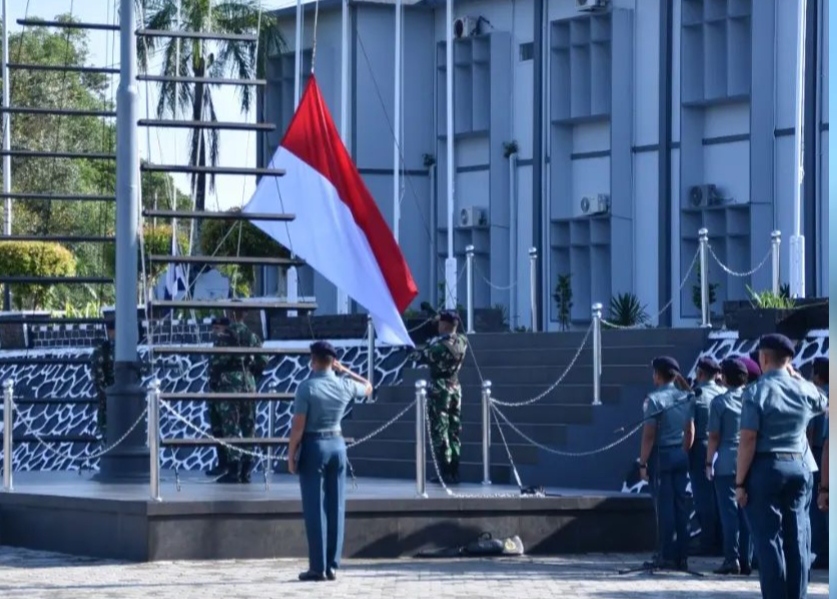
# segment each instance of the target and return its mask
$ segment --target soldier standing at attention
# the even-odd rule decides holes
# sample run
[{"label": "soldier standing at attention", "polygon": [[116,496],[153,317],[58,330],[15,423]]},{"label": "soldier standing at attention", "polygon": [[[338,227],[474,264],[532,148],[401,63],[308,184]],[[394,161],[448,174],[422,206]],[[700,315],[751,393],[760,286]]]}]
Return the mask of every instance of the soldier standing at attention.
[{"label": "soldier standing at attention", "polygon": [[467,350],[467,340],[465,336],[457,333],[459,317],[453,310],[439,314],[438,325],[439,336],[422,350],[413,354],[412,358],[418,362],[430,366],[430,381],[427,393],[428,409],[433,447],[443,481],[447,484],[455,484],[459,482],[460,443],[461,423],[461,389],[458,378],[458,374],[464,362]]},{"label": "soldier standing at attention", "polygon": [[[704,478],[714,481],[723,535],[724,562],[714,573],[723,575],[730,574],[740,574],[749,575],[752,571],[752,548],[750,528],[743,509],[736,503],[735,488],[735,470],[740,434],[740,425],[742,398],[748,378],[747,366],[739,359],[726,359],[721,365],[723,379],[728,391],[714,398],[710,407],[708,430],[709,436]],[[714,465],[711,457],[717,452],[718,457]]]},{"label": "soldier standing at attention", "polygon": [[97,418],[97,424],[103,443],[106,439],[107,389],[114,385],[114,351],[115,321],[112,317],[105,320],[106,338],[98,341],[91,355],[90,364],[96,397],[98,401]]},{"label": "soldier standing at attention", "polygon": [[[688,570],[687,555],[689,537],[688,528],[687,490],[688,480],[688,457],[683,448],[684,431],[689,412],[689,399],[687,394],[674,385],[676,380],[683,386],[688,386],[680,373],[679,365],[674,358],[663,356],[652,360],[653,380],[656,389],[650,393],[643,403],[643,414],[647,421],[643,429],[640,454],[638,463],[642,479],[650,482],[655,503],[658,522],[658,553],[652,562],[646,563],[646,567],[658,569]],[[649,473],[649,460],[653,455],[654,461],[650,478]]]},{"label": "soldier standing at attention", "polygon": [[758,562],[761,591],[764,599],[803,599],[807,594],[809,555],[807,551],[805,497],[809,492],[812,478],[803,456],[807,448],[805,432],[809,422],[813,417],[827,410],[827,397],[811,383],[802,379],[791,367],[795,346],[786,336],[764,335],[759,342],[759,359],[763,375],[758,381],[746,389],[742,402],[741,431],[736,471],[736,499],[744,507],[751,526]]},{"label": "soldier standing at attention", "polygon": [[[256,393],[256,376],[260,376],[267,364],[266,356],[258,354],[214,354],[210,356],[209,369],[210,380],[214,380],[218,391],[232,393]],[[255,430],[255,403],[251,401],[227,401],[218,402],[223,436],[227,438],[252,438]],[[215,342],[215,347],[244,348],[257,348],[262,346],[260,339],[242,322],[243,314],[237,310],[232,312],[232,319],[224,334],[220,335]],[[249,483],[253,458],[245,454],[241,454],[225,447],[227,471],[217,482],[224,483]]]},{"label": "soldier standing at attention", "polygon": [[707,456],[708,433],[707,428],[712,400],[726,391],[716,380],[720,372],[720,367],[716,361],[710,358],[701,358],[698,362],[696,372],[696,390],[689,409],[689,418],[685,429],[684,448],[689,454],[689,471],[694,504],[701,529],[700,540],[700,552],[705,555],[712,555],[716,553],[718,545],[718,534],[719,525],[714,485],[705,477],[705,464],[713,458]]},{"label": "soldier standing at attention", "polygon": [[[812,553],[814,557],[812,568],[821,569],[828,569],[828,518],[818,507],[817,502],[812,502],[810,510]],[[825,415],[814,417],[808,429],[809,444],[815,460],[818,471],[813,473],[813,489],[821,489],[821,477],[824,475],[822,461],[827,430],[827,419]],[[829,372],[828,374],[829,362],[828,358],[815,358],[813,362],[812,375],[812,382],[821,390],[824,395],[828,396]]]},{"label": "soldier standing at attention", "polygon": [[[224,436],[219,403],[211,400],[208,404],[208,416],[211,435],[215,438],[220,438]],[[214,347],[219,347],[219,342],[224,343],[221,339],[227,332],[230,322],[228,318],[214,318],[212,322],[212,335]],[[206,473],[209,476],[217,477],[227,472],[227,453],[222,447],[216,447],[218,464]],[[212,393],[220,392],[220,370],[209,368],[208,390]],[[213,355],[210,359],[210,364],[213,364]]]}]

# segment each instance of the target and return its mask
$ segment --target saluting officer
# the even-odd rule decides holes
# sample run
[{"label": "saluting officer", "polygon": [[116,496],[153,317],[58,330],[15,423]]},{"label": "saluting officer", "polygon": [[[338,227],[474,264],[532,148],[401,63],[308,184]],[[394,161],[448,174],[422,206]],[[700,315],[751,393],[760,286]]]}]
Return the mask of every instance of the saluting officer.
[{"label": "saluting officer", "polygon": [[763,599],[800,599],[806,596],[808,577],[808,559],[806,529],[805,495],[810,489],[811,477],[803,457],[806,447],[805,431],[810,420],[827,409],[827,397],[811,383],[802,379],[792,368],[790,364],[794,354],[794,345],[786,336],[774,334],[762,337],[759,344],[759,359],[763,375],[759,380],[747,388],[742,401],[741,432],[736,472],[736,495],[740,506],[745,507],[752,530],[759,567],[760,585]]},{"label": "saluting officer", "polygon": [[[675,385],[675,380],[680,381],[682,386],[688,387],[681,375],[679,365],[674,358],[663,356],[652,360],[654,389],[643,402],[643,415],[648,421],[644,426],[638,463],[641,477],[650,482],[655,503],[658,521],[658,553],[652,562],[646,563],[647,568],[687,570],[688,526],[687,492],[688,478],[688,457],[683,448],[684,430],[689,412],[689,396]],[[648,470],[653,451],[653,460],[651,478]]]},{"label": "saluting officer", "polygon": [[[809,512],[811,524],[811,547],[813,560],[811,568],[828,569],[828,517],[818,508],[817,503],[812,501]],[[816,462],[817,470],[813,475],[813,489],[820,489],[824,468],[822,461],[827,431],[827,419],[825,415],[814,417],[808,431],[809,442],[813,456]],[[812,382],[822,391],[824,395],[828,396],[829,373],[828,375],[829,362],[828,358],[815,358],[812,367]]]},{"label": "saluting officer", "polygon": [[708,426],[710,407],[713,399],[727,391],[716,382],[720,372],[720,365],[714,360],[705,356],[698,361],[696,372],[696,386],[694,395],[691,401],[684,439],[684,448],[689,454],[689,471],[694,505],[701,528],[700,541],[700,552],[708,555],[717,553],[719,525],[714,485],[705,477],[705,465],[707,461]]}]

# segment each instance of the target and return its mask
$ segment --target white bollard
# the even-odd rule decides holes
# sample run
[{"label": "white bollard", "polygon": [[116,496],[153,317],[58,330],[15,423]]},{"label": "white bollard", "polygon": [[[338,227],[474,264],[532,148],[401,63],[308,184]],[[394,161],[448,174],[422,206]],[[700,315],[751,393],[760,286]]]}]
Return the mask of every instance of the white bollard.
[{"label": "white bollard", "polygon": [[371,315],[367,316],[367,379],[374,390],[375,366],[375,331],[373,321]]},{"label": "white bollard", "polygon": [[778,229],[771,233],[771,247],[772,269],[772,290],[774,295],[778,296],[780,293],[781,284],[780,283],[780,259],[781,233]]},{"label": "white bollard", "polygon": [[14,380],[8,379],[3,382],[4,425],[3,432],[3,485],[4,491],[9,492],[13,490],[13,408]]},{"label": "white bollard", "polygon": [[700,291],[701,295],[701,327],[711,327],[710,316],[710,305],[708,273],[708,230],[705,228],[701,228],[698,233],[699,238],[700,264],[701,287]]},{"label": "white bollard", "polygon": [[467,325],[466,333],[470,334],[474,332],[473,326],[474,318],[474,253],[475,249],[473,245],[469,245],[465,247],[466,257],[466,327]]},{"label": "white bollard", "polygon": [[537,314],[538,310],[537,293],[537,260],[538,254],[536,248],[532,247],[529,249],[530,271],[530,299],[531,321],[531,326],[532,332],[537,332]]},{"label": "white bollard", "polygon": [[593,339],[593,363],[592,367],[593,373],[593,400],[592,405],[597,406],[601,405],[601,385],[602,363],[601,332],[602,309],[603,307],[601,303],[596,303],[592,305],[592,323],[593,327],[592,331]]},{"label": "white bollard", "polygon": [[426,396],[427,381],[420,380],[415,383],[416,393],[416,427],[415,431],[416,435],[416,445],[415,449],[416,453],[416,492],[419,497],[427,497],[426,488]]},{"label": "white bollard", "polygon": [[147,394],[147,412],[148,442],[150,462],[150,493],[152,501],[161,501],[160,492],[160,480],[159,467],[160,463],[159,450],[160,428],[160,381],[156,378],[151,381],[150,388]]},{"label": "white bollard", "polygon": [[487,380],[482,382],[482,441],[483,485],[491,485],[490,472],[490,456],[491,434],[491,389],[492,383]]}]

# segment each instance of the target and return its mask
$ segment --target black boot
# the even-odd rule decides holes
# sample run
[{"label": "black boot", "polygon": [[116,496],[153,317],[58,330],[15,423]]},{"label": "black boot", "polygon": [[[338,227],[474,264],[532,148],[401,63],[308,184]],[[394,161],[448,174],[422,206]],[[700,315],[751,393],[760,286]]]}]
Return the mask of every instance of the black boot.
[{"label": "black boot", "polygon": [[[449,476],[450,464],[446,462],[441,462],[437,464],[438,466],[438,475],[431,478],[430,482],[434,484],[439,484],[443,483],[447,484],[449,480]],[[441,479],[438,477],[441,476]]]},{"label": "black boot", "polygon": [[448,470],[447,483],[453,485],[457,485],[460,483],[459,470],[459,461],[455,459],[451,461]]},{"label": "black boot", "polygon": [[252,462],[248,459],[243,459],[241,463],[239,475],[239,482],[246,484],[251,483]]},{"label": "black boot", "polygon": [[207,471],[205,475],[212,477],[216,477],[220,476],[226,472],[228,468],[226,451],[221,448],[216,450],[218,461],[217,465],[213,468]]},{"label": "black boot", "polygon": [[231,484],[240,482],[239,469],[239,464],[235,462],[230,464],[225,474],[219,478],[216,482],[223,484]]}]

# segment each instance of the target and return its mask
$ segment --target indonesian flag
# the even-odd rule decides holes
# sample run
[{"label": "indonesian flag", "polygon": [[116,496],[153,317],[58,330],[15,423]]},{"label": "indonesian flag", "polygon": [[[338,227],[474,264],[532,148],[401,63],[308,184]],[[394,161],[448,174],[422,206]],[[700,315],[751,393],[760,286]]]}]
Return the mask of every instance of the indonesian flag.
[{"label": "indonesian flag", "polygon": [[413,346],[400,315],[417,295],[417,287],[398,245],[342,142],[313,75],[307,85],[297,110],[269,167],[287,171],[284,177],[265,177],[261,179],[253,196],[244,209],[244,213],[289,213],[296,216],[293,222],[252,221],[254,225],[304,260],[313,268],[369,311],[379,339],[386,344]]}]

